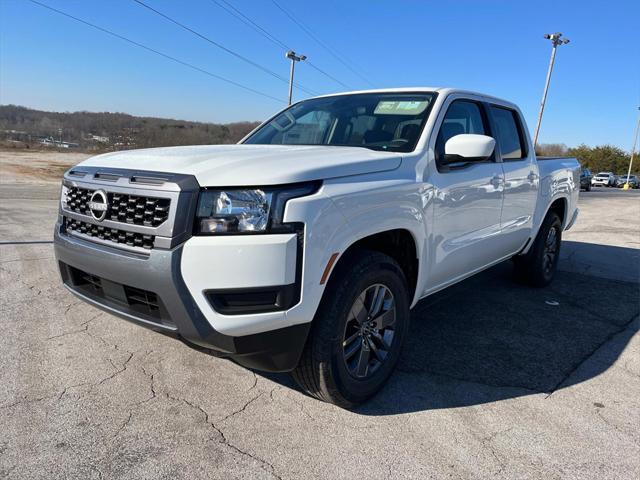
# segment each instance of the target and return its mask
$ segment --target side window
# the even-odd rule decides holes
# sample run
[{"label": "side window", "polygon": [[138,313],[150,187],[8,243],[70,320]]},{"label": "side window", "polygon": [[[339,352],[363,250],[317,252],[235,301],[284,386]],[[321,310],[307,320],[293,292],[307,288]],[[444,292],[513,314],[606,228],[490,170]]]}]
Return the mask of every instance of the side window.
[{"label": "side window", "polygon": [[517,113],[512,110],[495,106],[491,106],[491,113],[497,130],[496,135],[500,147],[502,159],[506,161],[523,159],[527,156],[527,152],[521,125]]},{"label": "side window", "polygon": [[443,157],[444,153],[444,146],[449,139],[457,135],[464,134],[475,134],[488,135],[485,119],[479,104],[471,101],[461,100],[457,100],[452,102],[447,111],[437,137],[435,149],[436,161]]}]

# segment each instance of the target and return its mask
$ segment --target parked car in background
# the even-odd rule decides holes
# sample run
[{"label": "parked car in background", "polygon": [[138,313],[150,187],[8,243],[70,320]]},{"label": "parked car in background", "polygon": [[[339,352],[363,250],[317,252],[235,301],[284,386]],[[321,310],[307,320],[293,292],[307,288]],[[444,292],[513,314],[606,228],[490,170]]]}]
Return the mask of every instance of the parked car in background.
[{"label": "parked car in background", "polygon": [[593,178],[591,182],[592,186],[604,186],[608,187],[615,186],[615,174],[611,172],[600,172]]},{"label": "parked car in background", "polygon": [[591,190],[592,182],[593,177],[592,174],[588,168],[584,168],[581,170],[580,183],[580,188],[586,190],[584,191],[589,191]]},{"label": "parked car in background", "polygon": [[[629,178],[629,185],[630,187],[635,189],[640,188],[640,181],[636,175],[630,175]],[[617,178],[615,186],[619,188],[622,188],[627,182],[627,175],[622,175],[618,177]]]}]

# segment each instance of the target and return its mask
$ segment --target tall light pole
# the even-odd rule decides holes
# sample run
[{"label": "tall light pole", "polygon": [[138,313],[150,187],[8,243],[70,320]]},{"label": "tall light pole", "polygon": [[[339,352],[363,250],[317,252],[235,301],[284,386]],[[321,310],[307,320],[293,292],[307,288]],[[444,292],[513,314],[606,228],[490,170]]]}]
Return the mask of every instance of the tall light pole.
[{"label": "tall light pole", "polygon": [[288,105],[291,105],[292,101],[293,86],[295,63],[299,61],[303,61],[308,58],[304,55],[298,55],[293,51],[291,50],[286,53],[286,58],[291,59],[290,77],[289,84]]},{"label": "tall light pole", "polygon": [[[629,187],[629,179],[631,172],[634,156],[639,133],[640,129],[640,116],[639,116],[636,128],[634,137],[634,141],[632,147],[629,166],[626,182],[623,188],[628,191]],[[640,110],[640,107],[637,108]]]},{"label": "tall light pole", "polygon": [[554,64],[557,47],[564,44],[568,44],[571,40],[567,39],[562,39],[562,33],[558,32],[553,34],[545,34],[544,38],[552,41],[552,51],[549,65],[546,80],[538,118],[534,136],[534,151],[537,143],[540,128],[547,95],[549,85]]}]

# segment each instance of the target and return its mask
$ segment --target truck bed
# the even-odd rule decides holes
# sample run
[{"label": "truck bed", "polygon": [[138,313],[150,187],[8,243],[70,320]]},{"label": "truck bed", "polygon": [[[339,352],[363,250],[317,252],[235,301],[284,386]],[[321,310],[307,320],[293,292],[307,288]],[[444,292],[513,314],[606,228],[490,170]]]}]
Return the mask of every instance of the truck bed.
[{"label": "truck bed", "polygon": [[562,157],[542,156],[536,156],[536,160],[538,161],[557,160],[578,160],[574,157]]}]

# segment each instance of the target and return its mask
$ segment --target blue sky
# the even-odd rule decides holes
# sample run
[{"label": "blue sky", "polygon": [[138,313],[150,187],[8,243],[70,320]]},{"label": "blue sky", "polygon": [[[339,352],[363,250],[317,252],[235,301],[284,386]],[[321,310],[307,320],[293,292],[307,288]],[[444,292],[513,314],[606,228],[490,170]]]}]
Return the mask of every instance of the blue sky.
[{"label": "blue sky", "polygon": [[[559,49],[540,138],[543,143],[562,142],[570,145],[611,143],[629,151],[640,104],[640,0],[583,1],[431,0],[368,0],[276,1],[304,22],[323,43],[340,52],[361,76],[352,72],[290,20],[271,0],[226,0],[296,51],[306,54],[314,64],[355,89],[372,87],[360,77],[368,79],[375,87],[418,86],[454,86],[480,91],[511,100],[521,106],[531,131],[534,127],[550,52],[550,43],[542,38],[543,33],[561,31],[572,43]],[[284,104],[250,93],[173,62],[23,0],[0,0],[0,102],[58,111],[119,111],[133,114],[217,122],[261,120]],[[284,100],[288,85],[226,53],[129,0],[39,0],[51,6],[118,33],[177,58]],[[213,0],[144,0],[147,4],[262,65],[286,77],[289,66],[282,50],[220,8]],[[304,64],[298,65],[296,78],[304,87],[322,93],[346,89]],[[307,95],[297,91],[295,99]]]}]

